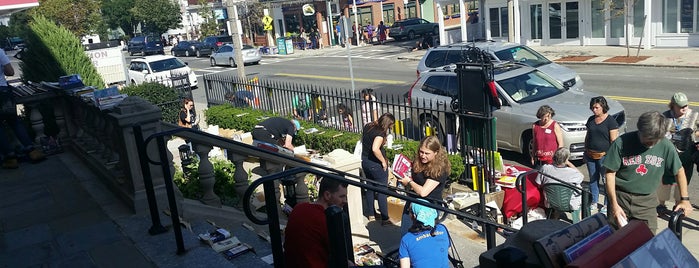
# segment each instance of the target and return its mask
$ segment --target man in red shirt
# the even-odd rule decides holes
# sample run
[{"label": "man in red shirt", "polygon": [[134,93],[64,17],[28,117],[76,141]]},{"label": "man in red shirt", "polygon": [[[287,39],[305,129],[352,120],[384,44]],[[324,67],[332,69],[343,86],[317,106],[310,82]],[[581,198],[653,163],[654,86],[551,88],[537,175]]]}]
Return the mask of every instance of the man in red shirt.
[{"label": "man in red shirt", "polygon": [[342,208],[347,204],[347,184],[333,179],[323,178],[320,183],[318,199],[314,202],[310,203],[302,203],[295,206],[290,214],[285,233],[284,249],[285,261],[285,267],[289,268],[294,267],[302,267],[307,268],[320,267],[324,268],[328,266],[330,252],[329,251],[330,246],[325,213],[326,209],[331,206],[338,206]]}]

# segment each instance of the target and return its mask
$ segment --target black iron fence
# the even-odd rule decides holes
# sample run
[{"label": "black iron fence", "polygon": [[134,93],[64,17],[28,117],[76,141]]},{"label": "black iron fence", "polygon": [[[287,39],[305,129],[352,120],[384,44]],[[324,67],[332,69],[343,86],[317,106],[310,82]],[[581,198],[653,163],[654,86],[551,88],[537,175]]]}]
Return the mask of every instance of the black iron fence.
[{"label": "black iron fence", "polygon": [[[293,116],[299,119],[313,121],[319,125],[353,132],[361,132],[362,127],[384,113],[392,113],[396,118],[394,134],[397,138],[418,140],[428,135],[438,135],[452,153],[457,151],[457,116],[446,103],[438,103],[432,100],[409,100],[407,95],[374,94],[371,90],[363,89],[355,93],[350,89],[302,84],[283,81],[264,80],[253,77],[242,78],[218,74],[205,74],[201,83],[205,89],[208,106],[227,104],[276,112],[283,116]],[[348,121],[347,115],[352,116],[351,125]],[[342,109],[348,115],[340,114]]]}]

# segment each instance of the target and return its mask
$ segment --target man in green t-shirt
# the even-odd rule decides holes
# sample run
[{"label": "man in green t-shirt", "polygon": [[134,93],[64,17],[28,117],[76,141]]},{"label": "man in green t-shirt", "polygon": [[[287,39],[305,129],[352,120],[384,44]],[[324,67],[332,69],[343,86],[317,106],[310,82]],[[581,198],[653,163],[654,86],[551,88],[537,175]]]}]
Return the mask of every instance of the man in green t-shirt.
[{"label": "man in green t-shirt", "polygon": [[606,187],[610,208],[608,216],[609,222],[618,227],[622,227],[627,219],[636,219],[645,221],[654,234],[657,228],[657,199],[656,190],[660,183],[664,173],[674,174],[681,194],[681,201],[676,205],[675,210],[684,209],[686,216],[692,212],[692,206],[689,200],[687,185],[687,180],[677,153],[672,143],[665,138],[666,126],[665,118],[657,111],[643,113],[639,118],[637,124],[637,131],[626,133],[615,140],[607,152],[603,165],[606,169]]}]

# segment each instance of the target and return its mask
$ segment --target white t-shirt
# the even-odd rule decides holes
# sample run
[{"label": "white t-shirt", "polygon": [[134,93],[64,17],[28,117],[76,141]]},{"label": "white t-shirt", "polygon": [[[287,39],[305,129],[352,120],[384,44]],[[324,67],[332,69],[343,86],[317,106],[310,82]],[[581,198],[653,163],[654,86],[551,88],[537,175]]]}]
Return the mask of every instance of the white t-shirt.
[{"label": "white t-shirt", "polygon": [[10,64],[10,60],[2,49],[0,49],[0,86],[8,86],[7,81],[3,71],[5,65]]},{"label": "white t-shirt", "polygon": [[371,101],[365,101],[362,105],[362,114],[363,124],[367,124],[373,121],[371,117],[375,110],[378,115],[379,113],[379,106],[377,102],[376,103],[376,98],[375,96],[371,96]]},{"label": "white t-shirt", "polygon": [[[584,178],[583,174],[576,169],[568,167],[558,167],[548,164],[546,164],[541,167],[540,171],[548,175],[552,176],[565,182],[573,184],[581,188],[581,184]],[[542,185],[549,183],[559,183],[559,182],[546,176],[540,175],[536,177],[535,183]],[[570,203],[571,206],[576,209],[580,207],[581,203],[581,195],[574,192],[571,198]]]}]

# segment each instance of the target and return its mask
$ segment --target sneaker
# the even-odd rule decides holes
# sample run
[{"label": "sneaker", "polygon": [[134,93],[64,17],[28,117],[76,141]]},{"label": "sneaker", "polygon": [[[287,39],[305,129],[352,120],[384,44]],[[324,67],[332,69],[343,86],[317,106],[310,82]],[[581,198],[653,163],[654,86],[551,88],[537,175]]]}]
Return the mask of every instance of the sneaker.
[{"label": "sneaker", "polygon": [[2,167],[6,169],[16,169],[19,167],[18,164],[17,158],[13,157],[9,157],[5,158],[2,164]]},{"label": "sneaker", "polygon": [[601,213],[605,215],[606,217],[607,213],[607,208],[608,207],[604,206],[599,210],[599,213]]},{"label": "sneaker", "polygon": [[34,162],[37,162],[45,159],[46,157],[46,155],[44,153],[37,149],[35,149],[28,153],[29,158]]}]

